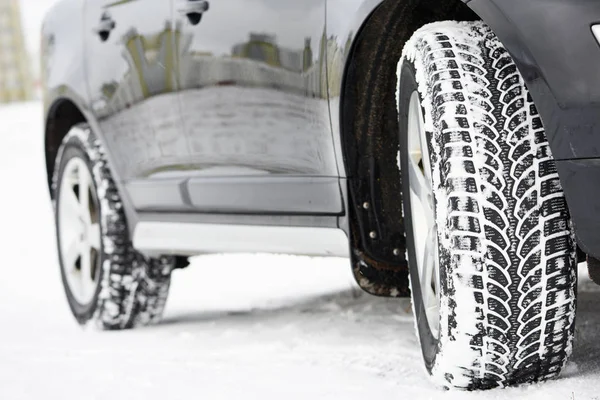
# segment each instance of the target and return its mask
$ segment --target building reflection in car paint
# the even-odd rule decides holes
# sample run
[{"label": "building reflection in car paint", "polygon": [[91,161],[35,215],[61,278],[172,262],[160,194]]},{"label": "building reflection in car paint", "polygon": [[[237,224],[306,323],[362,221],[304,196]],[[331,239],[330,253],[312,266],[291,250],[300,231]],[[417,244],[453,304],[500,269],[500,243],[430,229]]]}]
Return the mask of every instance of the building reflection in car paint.
[{"label": "building reflection in car paint", "polygon": [[[213,4],[198,26],[191,26],[185,18],[176,18],[174,25],[167,21],[161,31],[142,35],[133,28],[119,39],[128,68],[120,82],[105,82],[101,89],[101,99],[95,101],[95,109],[100,117],[110,116],[110,122],[104,130],[122,180],[167,176],[173,177],[198,175],[283,174],[298,176],[336,176],[338,172],[329,116],[326,64],[328,51],[335,51],[335,41],[326,37],[324,26],[324,0],[312,0],[313,7],[302,7],[304,20],[292,21],[285,34],[287,47],[278,43],[278,35],[285,24],[268,22],[278,17],[275,13],[290,5],[292,1],[282,0],[274,6],[270,16],[261,15],[254,18],[244,18],[242,10],[234,11],[244,27],[226,27],[219,13],[220,6]],[[238,30],[235,36],[243,38],[223,45],[214,40],[223,29]],[[174,105],[173,90],[179,90],[179,109]],[[219,3],[225,8],[227,0]]]},{"label": "building reflection in car paint", "polygon": [[186,35],[182,41],[179,75],[180,86],[185,89],[202,88],[213,86],[230,86],[259,87],[279,90],[314,98],[326,98],[325,65],[321,62],[313,63],[313,51],[311,45],[311,38],[304,38],[304,48],[296,49],[288,49],[278,46],[276,36],[272,34],[250,32],[248,41],[234,45],[231,54],[217,57],[210,53],[190,49],[192,35]]},{"label": "building reflection in car paint", "polygon": [[[91,109],[97,119],[103,137],[110,154],[115,175],[121,180],[128,180],[142,173],[144,167],[140,161],[160,162],[166,155],[187,152],[188,146],[181,132],[181,116],[177,107],[177,89],[174,67],[174,35],[170,0],[144,0],[130,1],[86,0],[85,23],[87,68]],[[113,21],[112,30],[104,34],[99,30],[106,21]],[[171,105],[160,109],[153,105],[159,97]],[[159,132],[171,132],[170,136],[164,136]]]},{"label": "building reflection in car paint", "polygon": [[170,22],[166,21],[164,30],[152,35],[140,35],[134,27],[128,31],[120,40],[123,44],[124,49],[122,55],[129,67],[120,83],[115,81],[104,83],[100,90],[102,97],[95,108],[100,117],[112,115],[153,96],[175,91],[174,75],[173,33]]},{"label": "building reflection in car paint", "polygon": [[183,35],[178,51],[180,98],[184,129],[190,143],[190,158],[179,167],[192,171],[187,176],[195,174],[223,176],[241,174],[272,174],[302,176],[337,176],[337,171],[327,102],[325,13],[325,0],[310,0],[301,4],[290,0],[250,0],[235,8],[239,0],[214,1],[198,26],[193,26],[184,18],[177,18],[177,28]]}]

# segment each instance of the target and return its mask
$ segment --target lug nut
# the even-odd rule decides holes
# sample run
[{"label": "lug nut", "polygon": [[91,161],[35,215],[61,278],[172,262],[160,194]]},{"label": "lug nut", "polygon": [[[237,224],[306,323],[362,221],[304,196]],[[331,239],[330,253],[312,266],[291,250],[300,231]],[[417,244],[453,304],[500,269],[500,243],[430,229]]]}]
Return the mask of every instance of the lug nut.
[{"label": "lug nut", "polygon": [[368,210],[370,208],[370,204],[369,202],[365,202],[364,204],[363,202],[363,209]]},{"label": "lug nut", "polygon": [[371,239],[376,239],[377,237],[377,233],[374,231],[370,232],[370,235],[369,235]]},{"label": "lug nut", "polygon": [[397,248],[393,250],[393,254],[396,256],[400,256],[401,252],[399,248],[398,250]]}]

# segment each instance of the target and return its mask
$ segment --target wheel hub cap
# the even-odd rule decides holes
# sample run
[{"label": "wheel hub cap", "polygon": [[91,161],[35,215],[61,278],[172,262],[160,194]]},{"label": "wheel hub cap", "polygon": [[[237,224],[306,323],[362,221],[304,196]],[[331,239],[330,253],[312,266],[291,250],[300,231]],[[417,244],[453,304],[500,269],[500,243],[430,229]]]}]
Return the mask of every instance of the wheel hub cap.
[{"label": "wheel hub cap", "polygon": [[100,267],[100,252],[101,248],[98,201],[91,174],[85,162],[79,158],[72,158],[65,167],[62,176],[59,196],[58,219],[59,228],[58,232],[60,244],[59,248],[62,265],[68,286],[71,293],[77,302],[83,305],[89,304],[93,299],[99,283]]},{"label": "wheel hub cap", "polygon": [[427,320],[433,336],[437,338],[439,333],[440,284],[439,271],[439,257],[437,227],[435,217],[435,206],[433,194],[429,151],[419,94],[415,91],[411,96],[409,108],[408,124],[409,181],[412,224],[416,260],[410,260],[417,265],[421,295]]}]

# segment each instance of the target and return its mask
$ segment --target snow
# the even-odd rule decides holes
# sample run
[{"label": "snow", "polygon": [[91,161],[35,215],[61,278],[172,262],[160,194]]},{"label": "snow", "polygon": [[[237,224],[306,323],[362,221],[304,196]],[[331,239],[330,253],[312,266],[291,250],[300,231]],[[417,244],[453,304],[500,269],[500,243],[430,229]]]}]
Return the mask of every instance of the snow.
[{"label": "snow", "polygon": [[104,332],[80,328],[71,317],[62,289],[57,265],[52,211],[45,184],[41,105],[34,103],[0,107],[0,179],[3,183],[0,200],[0,220],[5,228],[0,238],[0,250],[4,256],[0,289],[0,399],[238,399],[363,399],[367,398],[416,399],[597,399],[600,380],[600,327],[598,289],[585,278],[580,285],[575,353],[562,379],[544,384],[480,393],[444,391],[432,385],[424,373],[408,300],[374,298],[361,292],[353,283],[348,260],[258,255],[219,255],[196,258],[189,269],[176,272],[164,322],[159,326],[125,332]]},{"label": "snow", "polygon": [[[480,22],[446,22],[428,24],[417,31],[406,44],[398,71],[400,80],[405,59],[414,64],[418,89],[423,100],[426,127],[433,137],[433,159],[441,159],[448,148],[454,150],[445,163],[433,162],[433,189],[436,200],[438,220],[444,221],[453,216],[473,216],[473,209],[449,207],[449,198],[469,198],[479,204],[477,217],[480,226],[500,232],[506,243],[510,243],[508,231],[513,227],[520,242],[516,248],[517,258],[523,258],[513,265],[514,271],[504,271],[506,282],[514,282],[507,272],[523,276],[535,274],[526,264],[531,252],[524,243],[541,227],[540,248],[550,239],[543,234],[544,223],[550,224],[550,219],[540,215],[537,228],[521,234],[519,229],[524,219],[518,212],[534,191],[542,197],[548,196],[541,191],[544,179],[534,180],[536,184],[521,196],[514,207],[503,200],[504,207],[495,205],[495,199],[502,199],[501,191],[512,185],[516,186],[530,174],[534,175],[541,158],[529,166],[524,156],[517,158],[518,148],[525,145],[530,149],[529,156],[548,154],[548,144],[534,142],[533,135],[519,137],[518,128],[532,128],[539,117],[534,111],[519,116],[516,128],[509,127],[504,119],[514,121],[510,108],[516,104],[527,108],[527,90],[509,55],[488,27]],[[448,250],[448,261],[459,259],[448,264],[447,275],[453,300],[442,296],[440,310],[442,329],[432,374],[441,385],[449,382],[456,387],[468,387],[473,381],[472,374],[494,376],[495,383],[504,386],[510,367],[509,352],[515,361],[514,368],[520,369],[534,357],[544,360],[559,352],[571,354],[573,335],[576,281],[575,271],[564,279],[564,289],[557,289],[551,294],[545,293],[551,271],[541,275],[539,286],[541,295],[535,300],[525,289],[515,303],[493,293],[477,293],[482,299],[478,300],[474,280],[479,281],[483,288],[495,283],[497,288],[505,285],[482,271],[482,264],[507,265],[516,256],[507,247],[492,243],[480,232],[472,232],[466,237],[447,224],[439,224],[440,245]],[[541,319],[538,327],[517,327],[517,337],[508,338],[510,324],[505,315],[512,306],[521,321],[537,307],[540,315],[556,315],[552,321]],[[463,143],[447,142],[440,149],[440,137],[458,129],[468,133],[471,156],[463,157]],[[553,254],[542,253],[539,269],[554,257],[561,256],[560,265],[574,265],[576,253],[555,248]],[[507,174],[500,180],[502,164],[508,170],[507,162],[498,162],[496,167],[489,163],[490,154],[516,159]],[[496,74],[497,82],[488,81],[483,67],[487,61],[500,68]],[[537,334],[542,344],[545,340],[562,344],[551,349],[534,347],[530,340]],[[502,216],[503,223],[496,224],[486,218],[484,209],[496,209]],[[496,94],[505,108],[494,114],[491,102]],[[474,237],[477,242],[477,252],[465,253]],[[477,188],[482,188],[479,193],[467,193],[470,179]],[[499,209],[516,208],[514,218],[503,214]],[[570,241],[572,232],[566,229],[556,234]],[[485,309],[486,298],[498,306],[492,310]],[[504,322],[488,324],[486,315]],[[500,141],[489,137],[489,130],[499,130],[494,134]],[[445,107],[435,109],[441,98],[445,101]],[[507,156],[501,148],[502,141],[509,149]],[[474,174],[467,167],[467,161],[480,175]],[[460,86],[456,86],[455,73],[460,74]],[[544,297],[552,297],[552,304],[545,304]],[[480,333],[482,344],[473,344]],[[547,177],[558,181],[558,173]],[[525,173],[515,173],[519,168],[525,168]],[[497,151],[489,151],[488,146],[495,146]]]}]

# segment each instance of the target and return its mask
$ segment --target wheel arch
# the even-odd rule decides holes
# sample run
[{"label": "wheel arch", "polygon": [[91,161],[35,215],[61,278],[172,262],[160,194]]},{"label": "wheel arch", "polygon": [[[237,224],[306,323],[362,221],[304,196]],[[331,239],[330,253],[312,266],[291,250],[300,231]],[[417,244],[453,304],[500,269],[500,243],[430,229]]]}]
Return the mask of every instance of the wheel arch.
[{"label": "wheel arch", "polygon": [[[44,139],[47,179],[49,189],[51,189],[56,157],[59,149],[64,138],[75,125],[86,122],[87,120],[79,106],[72,100],[67,97],[60,97],[53,102],[48,109],[46,115]],[[52,189],[50,191],[51,196],[53,196]]]},{"label": "wheel arch", "polygon": [[397,66],[404,44],[418,28],[428,23],[446,20],[476,20],[481,19],[461,0],[420,0],[416,2],[389,0],[384,0],[374,7],[357,32],[345,62],[340,93],[340,124],[341,148],[348,185],[349,231],[352,249],[351,253],[353,273],[360,286],[369,293],[380,296],[403,297],[409,296],[408,265],[406,260],[400,174],[397,166],[398,146],[398,128],[396,104]]},{"label": "wheel arch", "polygon": [[[352,255],[355,274],[362,286],[371,293],[385,295],[407,287],[406,257],[395,258],[391,256],[398,247],[403,251],[402,232],[385,231],[392,221],[400,220],[402,213],[398,191],[392,182],[400,182],[396,168],[381,168],[386,160],[393,166],[391,149],[397,148],[396,128],[390,121],[396,117],[395,110],[382,108],[380,104],[395,104],[395,97],[396,65],[405,42],[415,30],[427,23],[448,19],[461,20],[483,20],[494,32],[511,55],[523,77],[544,122],[551,149],[554,155],[575,226],[579,243],[585,251],[598,253],[599,246],[590,233],[595,231],[589,221],[590,205],[581,201],[581,182],[573,178],[571,160],[584,157],[582,151],[600,148],[589,144],[589,128],[597,125],[596,109],[585,109],[591,98],[600,98],[600,79],[590,79],[594,74],[588,70],[592,64],[585,66],[585,73],[577,74],[568,58],[559,56],[565,45],[555,46],[545,38],[557,29],[554,20],[566,12],[569,18],[583,20],[586,14],[600,16],[600,6],[585,4],[567,8],[547,0],[535,0],[527,4],[514,0],[505,1],[491,0],[419,0],[415,2],[392,0],[367,0],[359,12],[362,24],[353,24],[357,32],[345,63],[340,92],[340,120],[341,152],[348,183],[350,219],[349,231],[354,251]],[[575,50],[599,58],[598,46],[585,23],[578,27],[566,27],[557,32],[559,42],[583,43]],[[579,168],[588,180],[596,179],[599,173],[589,168]],[[373,204],[372,199],[379,194],[384,202],[367,210],[360,206],[365,203]],[[375,70],[375,84],[371,85],[368,77],[370,70]],[[369,182],[381,181],[385,187],[380,191]],[[375,110],[366,118],[359,117],[368,109]],[[538,12],[543,8],[550,17],[545,18]],[[578,248],[580,260],[585,255]],[[566,76],[556,71],[569,71]],[[374,231],[378,240],[370,238]],[[373,56],[382,50],[379,59]],[[366,270],[372,278],[365,279]],[[385,237],[392,238],[385,244]]]}]

